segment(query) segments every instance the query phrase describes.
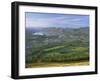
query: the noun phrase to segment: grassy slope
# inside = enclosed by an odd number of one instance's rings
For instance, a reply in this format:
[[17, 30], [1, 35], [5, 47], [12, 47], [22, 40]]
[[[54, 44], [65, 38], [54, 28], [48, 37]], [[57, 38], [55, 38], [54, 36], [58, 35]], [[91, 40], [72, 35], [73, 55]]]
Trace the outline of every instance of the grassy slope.
[[82, 66], [89, 65], [89, 61], [87, 60], [83, 61], [77, 62], [79, 61], [75, 62], [72, 62], [68, 63], [64, 62], [66, 63], [34, 63], [26, 64], [26, 68], [31, 68], [35, 67], [33, 68], [38, 67], [38, 68], [41, 67], [60, 67], [73, 66]]
[[46, 67], [50, 66], [48, 67], [53, 66], [75, 66], [84, 65], [88, 65], [89, 63], [88, 59], [89, 61], [89, 55], [87, 51], [88, 51], [88, 48], [86, 47], [76, 46], [72, 47], [74, 46], [59, 45], [61, 46], [56, 46], [49, 48], [51, 47], [47, 48], [44, 48], [40, 50], [38, 48], [38, 51], [35, 56], [33, 53], [33, 59], [31, 63], [26, 63], [26, 67], [29, 67], [27, 68], [32, 67]]

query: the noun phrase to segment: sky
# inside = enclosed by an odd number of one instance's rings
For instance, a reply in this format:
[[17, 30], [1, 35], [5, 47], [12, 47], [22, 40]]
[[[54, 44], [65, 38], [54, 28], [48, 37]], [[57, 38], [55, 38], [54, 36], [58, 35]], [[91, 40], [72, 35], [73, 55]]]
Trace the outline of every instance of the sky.
[[26, 28], [38, 28], [36, 27], [40, 28], [55, 27], [71, 28], [78, 28], [85, 27], [89, 27], [89, 15], [80, 15], [76, 14], [78, 15], [70, 14], [62, 14], [48, 13], [38, 13], [34, 12], [36, 13], [32, 12], [25, 12], [25, 20]]

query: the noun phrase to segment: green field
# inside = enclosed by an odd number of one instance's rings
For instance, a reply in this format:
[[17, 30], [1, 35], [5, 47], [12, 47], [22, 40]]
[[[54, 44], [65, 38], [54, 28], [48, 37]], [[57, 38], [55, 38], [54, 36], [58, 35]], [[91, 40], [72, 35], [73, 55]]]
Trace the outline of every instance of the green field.
[[50, 66], [48, 67], [61, 66], [74, 66], [85, 65], [89, 65], [89, 58], [88, 49], [89, 51], [88, 47], [84, 46], [83, 48], [80, 44], [80, 46], [73, 45], [75, 44], [71, 45], [70, 44], [68, 45], [63, 45], [51, 47], [46, 48], [48, 47], [44, 46], [46, 47], [37, 48], [39, 49], [35, 49], [31, 52], [34, 54], [31, 55], [32, 59], [32, 60], [28, 62], [27, 60], [26, 64], [26, 68], [39, 67], [46, 67]]

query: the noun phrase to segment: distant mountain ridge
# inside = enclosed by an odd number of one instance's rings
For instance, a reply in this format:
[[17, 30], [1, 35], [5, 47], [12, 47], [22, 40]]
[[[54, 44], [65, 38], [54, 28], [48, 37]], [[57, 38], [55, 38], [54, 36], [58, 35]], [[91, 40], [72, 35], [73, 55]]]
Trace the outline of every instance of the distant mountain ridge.
[[32, 34], [37, 33], [42, 33], [44, 35], [59, 35], [64, 33], [62, 32], [69, 31], [80, 29], [82, 30], [83, 28], [84, 30], [88, 29], [88, 27], [80, 28], [60, 28], [54, 27], [44, 28], [40, 28], [36, 27], [38, 28], [26, 28], [26, 33], [34, 33]]
[[[68, 28], [56, 28], [50, 27], [52, 28], [45, 28], [37, 29], [33, 28], [29, 29], [31, 28], [26, 28], [26, 30], [25, 34], [26, 32], [25, 37], [26, 37], [25, 40], [26, 38], [26, 46], [30, 47], [31, 44], [31, 46], [34, 45], [38, 45], [36, 46], [40, 45], [40, 46], [44, 44], [44, 45], [47, 44], [61, 43], [66, 42], [67, 43], [76, 41], [80, 41], [84, 43], [87, 42], [89, 42], [89, 27], [73, 29], [71, 28], [72, 29]], [[27, 42], [29, 39], [30, 41], [31, 42]]]

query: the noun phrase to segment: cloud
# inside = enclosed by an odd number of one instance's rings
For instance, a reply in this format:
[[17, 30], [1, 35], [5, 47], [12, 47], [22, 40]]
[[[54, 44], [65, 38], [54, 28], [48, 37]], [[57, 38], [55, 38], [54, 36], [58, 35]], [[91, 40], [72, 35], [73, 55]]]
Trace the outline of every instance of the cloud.
[[26, 27], [42, 27], [40, 28], [45, 27], [51, 26], [50, 25], [50, 23], [43, 20], [34, 20], [26, 19]]

